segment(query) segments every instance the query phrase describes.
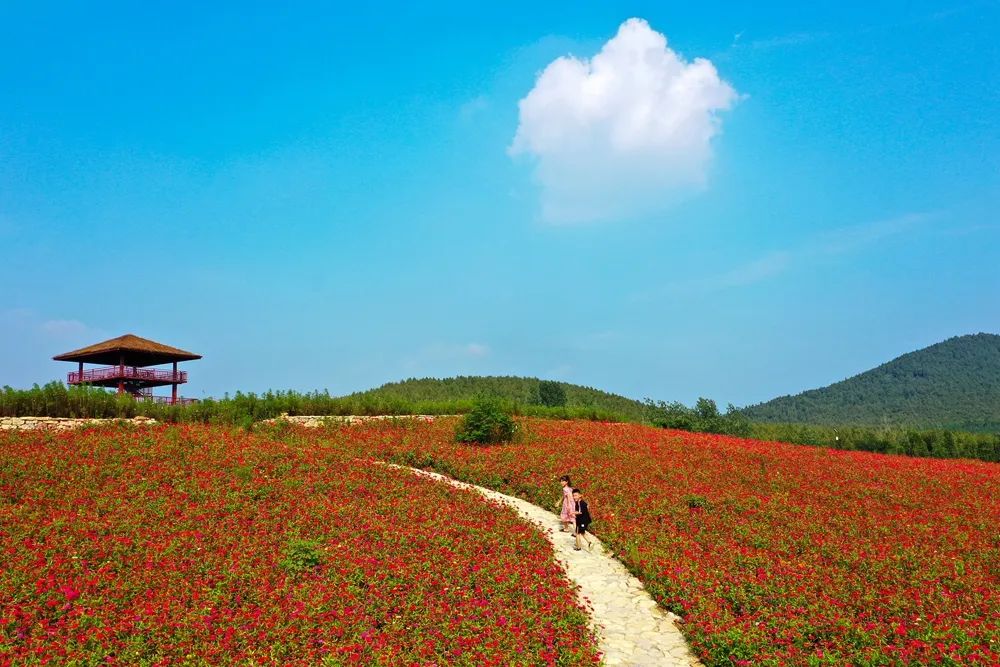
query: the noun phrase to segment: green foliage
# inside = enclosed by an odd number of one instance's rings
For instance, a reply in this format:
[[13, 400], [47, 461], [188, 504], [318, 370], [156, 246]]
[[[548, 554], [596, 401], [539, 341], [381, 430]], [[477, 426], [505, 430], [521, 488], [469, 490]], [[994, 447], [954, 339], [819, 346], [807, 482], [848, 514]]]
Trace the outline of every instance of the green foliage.
[[544, 406], [551, 407], [562, 407], [566, 405], [567, 401], [566, 391], [561, 383], [553, 381], [544, 380], [539, 382], [538, 389], [538, 403]]
[[[68, 387], [60, 382], [51, 382], [42, 387], [20, 390], [7, 387], [0, 388], [0, 416], [31, 416], [109, 418], [126, 418], [141, 415], [168, 422], [195, 422], [233, 425], [248, 429], [258, 421], [277, 417], [282, 414], [332, 416], [355, 415], [451, 415], [468, 413], [473, 407], [475, 393], [460, 399], [432, 392], [403, 395], [375, 390], [336, 398], [325, 392], [270, 391], [260, 394], [238, 392], [218, 399], [207, 398], [189, 405], [172, 405], [140, 401], [99, 388], [82, 386]], [[498, 396], [508, 403], [515, 415], [560, 419], [583, 419], [597, 421], [641, 421], [643, 412], [632, 408], [624, 412], [615, 409], [616, 402], [634, 403], [620, 396], [607, 401], [580, 399], [565, 406], [551, 407], [537, 404], [537, 385], [530, 401], [520, 401], [503, 392], [481, 392]]]
[[810, 390], [794, 396], [786, 396], [746, 408], [744, 413], [753, 421], [812, 424], [911, 427], [930, 429], [950, 429], [984, 432], [1000, 432], [1000, 335], [980, 334], [956, 337], [900, 357], [869, 371], [821, 389]]
[[518, 426], [512, 415], [512, 409], [496, 397], [481, 397], [475, 401], [472, 409], [460, 422], [455, 435], [456, 441], [468, 443], [493, 444], [513, 441], [518, 432]]
[[689, 509], [705, 509], [709, 508], [710, 504], [708, 500], [705, 496], [694, 494], [689, 494], [684, 497], [684, 500]]
[[943, 458], [966, 458], [1000, 463], [1000, 434], [952, 431], [941, 429], [919, 429], [894, 426], [880, 427], [851, 426], [839, 427], [821, 425], [753, 423], [750, 429], [750, 436], [756, 439], [778, 441], [843, 449], [922, 457]]
[[[588, 387], [561, 382], [541, 381], [536, 378], [505, 376], [460, 376], [452, 378], [438, 379], [434, 378], [412, 379], [384, 385], [375, 389], [351, 395], [345, 398], [377, 398], [382, 401], [397, 401], [418, 405], [429, 403], [464, 403], [467, 408], [459, 412], [467, 412], [476, 396], [494, 395], [516, 405], [520, 413], [541, 416], [549, 416], [538, 409], [568, 410], [567, 415], [594, 415], [599, 419], [612, 419], [618, 421], [642, 421], [645, 417], [645, 408], [642, 402]], [[562, 389], [566, 400], [549, 403], [542, 399], [542, 391], [553, 391], [552, 384]], [[549, 389], [542, 390], [542, 384], [549, 385]]]
[[695, 406], [694, 411], [699, 420], [710, 422], [718, 419], [720, 415], [716, 404], [714, 400], [702, 397], [699, 397]]
[[649, 423], [660, 427], [699, 432], [723, 434], [746, 437], [750, 434], [751, 424], [741, 412], [730, 404], [725, 414], [720, 414], [714, 400], [700, 397], [693, 409], [678, 402], [667, 403], [662, 401], [656, 402], [647, 399], [646, 405]]
[[966, 458], [1000, 462], [1000, 434], [953, 431], [941, 429], [920, 429], [897, 426], [870, 427], [866, 426], [839, 426], [765, 423], [751, 422], [743, 411], [729, 405], [725, 414], [719, 414], [714, 402], [708, 399], [699, 399], [694, 410], [678, 402], [668, 403], [647, 401], [650, 423], [665, 428], [727, 435], [840, 449], [936, 458]]
[[323, 562], [323, 555], [321, 545], [316, 540], [292, 539], [286, 546], [283, 554], [283, 558], [279, 563], [280, 567], [294, 576], [317, 567]]

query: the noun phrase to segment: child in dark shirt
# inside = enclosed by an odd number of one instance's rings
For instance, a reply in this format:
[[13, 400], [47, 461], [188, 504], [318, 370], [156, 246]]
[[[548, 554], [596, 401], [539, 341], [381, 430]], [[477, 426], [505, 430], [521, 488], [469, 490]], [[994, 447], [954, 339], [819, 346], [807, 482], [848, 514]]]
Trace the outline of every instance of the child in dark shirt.
[[593, 537], [586, 531], [592, 520], [587, 502], [583, 498], [582, 491], [578, 488], [573, 488], [573, 495], [575, 506], [575, 536], [576, 544], [574, 549], [579, 551], [582, 547], [582, 543], [585, 539], [589, 550], [593, 550]]

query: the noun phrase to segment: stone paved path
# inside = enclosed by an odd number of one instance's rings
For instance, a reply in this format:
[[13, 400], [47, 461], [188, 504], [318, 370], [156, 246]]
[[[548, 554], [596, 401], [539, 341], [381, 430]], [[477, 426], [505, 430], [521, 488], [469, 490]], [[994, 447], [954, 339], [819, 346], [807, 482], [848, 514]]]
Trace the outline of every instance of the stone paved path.
[[661, 609], [645, 590], [641, 582], [630, 574], [620, 562], [608, 555], [598, 540], [592, 551], [573, 551], [574, 541], [570, 534], [559, 532], [560, 524], [559, 517], [526, 501], [488, 489], [464, 483], [436, 473], [409, 468], [404, 468], [462, 489], [470, 489], [513, 508], [524, 518], [539, 527], [553, 546], [555, 555], [571, 580], [580, 587], [578, 594], [582, 604], [591, 609], [591, 620], [607, 665], [685, 667], [702, 665], [691, 652], [674, 622], [677, 617]]

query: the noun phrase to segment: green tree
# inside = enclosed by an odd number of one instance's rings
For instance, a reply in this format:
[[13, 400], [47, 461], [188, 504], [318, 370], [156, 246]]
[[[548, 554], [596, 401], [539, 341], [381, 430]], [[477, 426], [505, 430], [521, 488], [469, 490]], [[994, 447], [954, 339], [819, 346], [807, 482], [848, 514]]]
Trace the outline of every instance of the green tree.
[[694, 410], [698, 418], [706, 422], [718, 419], [720, 415], [717, 406], [714, 400], [702, 397], [697, 400]]
[[566, 405], [567, 401], [566, 393], [561, 383], [553, 381], [544, 380], [539, 382], [538, 393], [538, 402], [542, 405], [549, 407], [561, 407]]

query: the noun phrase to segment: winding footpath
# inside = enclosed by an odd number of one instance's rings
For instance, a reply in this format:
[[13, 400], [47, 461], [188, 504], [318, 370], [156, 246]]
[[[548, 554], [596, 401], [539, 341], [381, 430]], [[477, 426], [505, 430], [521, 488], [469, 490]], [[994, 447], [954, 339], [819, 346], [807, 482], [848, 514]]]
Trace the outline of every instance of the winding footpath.
[[579, 587], [578, 596], [582, 605], [590, 610], [591, 621], [606, 665], [681, 667], [701, 666], [700, 661], [691, 652], [675, 623], [676, 616], [661, 609], [645, 590], [641, 582], [629, 573], [622, 564], [607, 553], [599, 540], [595, 540], [594, 551], [573, 551], [574, 541], [570, 534], [559, 532], [560, 521], [558, 516], [524, 500], [481, 487], [461, 482], [440, 474], [392, 464], [386, 464], [463, 489], [471, 490], [514, 509], [525, 519], [538, 527], [553, 546], [555, 557], [572, 581]]

